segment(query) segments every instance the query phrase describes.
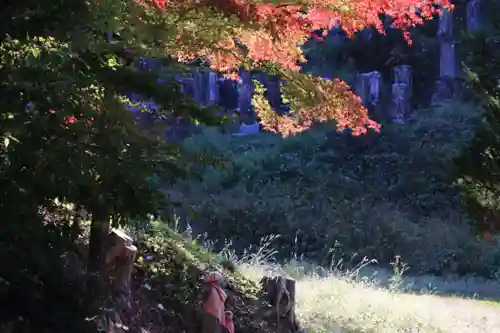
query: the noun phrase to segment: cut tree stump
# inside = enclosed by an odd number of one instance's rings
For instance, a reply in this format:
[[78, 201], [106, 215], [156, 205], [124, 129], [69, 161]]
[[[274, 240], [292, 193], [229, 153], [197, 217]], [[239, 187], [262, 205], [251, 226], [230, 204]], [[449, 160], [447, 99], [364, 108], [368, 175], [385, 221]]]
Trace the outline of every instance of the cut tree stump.
[[294, 333], [303, 332], [297, 318], [295, 310], [296, 300], [296, 295], [295, 280], [286, 278], [281, 276], [272, 277], [266, 276], [261, 279], [261, 285], [264, 296], [264, 298], [271, 307], [265, 314], [267, 316], [274, 316], [280, 333]]
[[[113, 282], [113, 286], [119, 294], [121, 294], [127, 297], [130, 295], [130, 286], [132, 274], [137, 253], [137, 248], [133, 244], [133, 239], [124, 232], [120, 230], [112, 228], [109, 232], [107, 240], [107, 250], [105, 256], [105, 264], [110, 277]], [[75, 244], [78, 255], [82, 261], [86, 262], [88, 258], [88, 244], [81, 242]]]
[[111, 277], [113, 278], [115, 287], [120, 293], [124, 294], [127, 298], [130, 294], [130, 286], [132, 273], [137, 253], [137, 248], [133, 244], [132, 238], [122, 231], [114, 228], [109, 232], [108, 239], [108, 250], [106, 254], [106, 265], [111, 268]]

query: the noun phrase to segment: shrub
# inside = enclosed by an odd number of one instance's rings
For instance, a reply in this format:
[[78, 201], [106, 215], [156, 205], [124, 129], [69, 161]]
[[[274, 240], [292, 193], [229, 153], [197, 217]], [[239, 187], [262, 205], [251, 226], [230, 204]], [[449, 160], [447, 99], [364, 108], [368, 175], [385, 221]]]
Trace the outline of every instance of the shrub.
[[[319, 273], [308, 271], [307, 264], [292, 262], [283, 266], [279, 266], [262, 262], [258, 264], [243, 261], [239, 267], [241, 273], [257, 282], [264, 276], [279, 274], [290, 276], [296, 280], [297, 306], [297, 314], [304, 329], [309, 332], [385, 333], [418, 332], [426, 333], [491, 332], [498, 330], [498, 303], [478, 300], [481, 296], [490, 296], [498, 290], [498, 283], [481, 281], [480, 279], [466, 279], [448, 280], [427, 276], [409, 279], [397, 275], [390, 278], [391, 283], [387, 286], [385, 282], [379, 280], [380, 274], [375, 277], [363, 276], [363, 272], [357, 272], [362, 279], [353, 279], [352, 275], [347, 276], [326, 270]], [[466, 293], [475, 299], [465, 298], [454, 293]], [[485, 295], [478, 296], [479, 291], [487, 291]], [[408, 289], [417, 293], [408, 293]], [[384, 281], [388, 278], [383, 276]]]
[[220, 241], [230, 239], [237, 250], [259, 242], [262, 237], [272, 234], [280, 235], [277, 245], [282, 256], [299, 253], [321, 262], [329, 259], [333, 252], [342, 257], [355, 253], [377, 259], [382, 263], [387, 263], [396, 255], [401, 254], [415, 272], [465, 273], [480, 269], [482, 274], [493, 274], [492, 257], [479, 263], [470, 259], [471, 252], [483, 257], [488, 250], [476, 240], [462, 205], [454, 171], [453, 159], [473, 135], [479, 112], [470, 105], [454, 104], [447, 107], [419, 111], [408, 125], [386, 125], [380, 134], [374, 132], [360, 138], [333, 132], [330, 125], [319, 126], [308, 132], [284, 140], [270, 134], [234, 138], [209, 129], [185, 142], [184, 147], [189, 153], [216, 156], [219, 163], [197, 166], [197, 176], [176, 183], [176, 190], [184, 194], [179, 203], [191, 213], [191, 224], [194, 229]]
[[[498, 83], [498, 75], [500, 71], [500, 49], [497, 42], [500, 37], [500, 19], [486, 15], [486, 24], [481, 26], [484, 30], [465, 35], [463, 39], [465, 72], [468, 76], [468, 84], [471, 97], [484, 111], [484, 118], [477, 130], [473, 139], [463, 150], [462, 154], [455, 160], [468, 207], [471, 212], [476, 218], [476, 228], [482, 231], [491, 233], [500, 229], [498, 218], [500, 214], [500, 203], [498, 199], [500, 192], [500, 179], [498, 175], [500, 160], [500, 117], [499, 113], [500, 91]], [[488, 0], [485, 4], [488, 11], [494, 9], [498, 10], [498, 4]]]
[[0, 303], [2, 310], [0, 317], [0, 332], [26, 332], [57, 333], [68, 332], [83, 333], [96, 331], [91, 318], [96, 315], [98, 309], [94, 307], [96, 299], [91, 298], [86, 286], [86, 275], [81, 273], [84, 267], [78, 267], [78, 261], [70, 256], [67, 249], [71, 248], [69, 241], [69, 230], [52, 224], [44, 226], [41, 221], [26, 220], [15, 223], [2, 223], [2, 231], [0, 235], [0, 288]]

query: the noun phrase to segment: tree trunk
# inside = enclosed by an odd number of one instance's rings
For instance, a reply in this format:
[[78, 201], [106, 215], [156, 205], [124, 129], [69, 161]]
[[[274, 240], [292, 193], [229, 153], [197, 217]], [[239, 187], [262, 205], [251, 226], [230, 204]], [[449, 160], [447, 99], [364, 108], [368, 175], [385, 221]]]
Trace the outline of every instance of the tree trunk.
[[91, 225], [89, 247], [87, 267], [87, 271], [92, 274], [98, 276], [102, 275], [105, 267], [106, 252], [107, 248], [106, 246], [110, 225], [109, 214], [107, 214], [105, 209], [102, 208], [92, 212], [92, 220]]
[[78, 239], [80, 235], [81, 231], [80, 225], [82, 210], [81, 205], [77, 204], [74, 211], [73, 218], [73, 222], [71, 228], [71, 241], [75, 243]]

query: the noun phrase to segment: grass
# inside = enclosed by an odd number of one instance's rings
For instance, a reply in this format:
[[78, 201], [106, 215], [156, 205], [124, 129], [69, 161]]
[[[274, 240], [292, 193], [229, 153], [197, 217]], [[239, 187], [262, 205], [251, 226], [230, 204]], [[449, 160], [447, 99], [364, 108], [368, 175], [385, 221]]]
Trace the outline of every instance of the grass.
[[[297, 310], [304, 327], [313, 332], [350, 333], [398, 333], [409, 332], [432, 333], [461, 333], [500, 332], [500, 310], [496, 302], [489, 300], [477, 300], [450, 295], [446, 296], [439, 295], [440, 287], [447, 291], [468, 289], [471, 294], [475, 290], [482, 290], [488, 288], [491, 292], [500, 289], [500, 285], [494, 282], [457, 280], [448, 281], [431, 277], [424, 277], [402, 280], [397, 287], [392, 286], [372, 277], [360, 277], [356, 279], [334, 272], [324, 274], [312, 273], [304, 273], [304, 268], [296, 263], [285, 266], [268, 265], [264, 263], [241, 262], [239, 266], [242, 274], [257, 282], [262, 276], [279, 273], [295, 277], [297, 281], [298, 301]], [[432, 285], [427, 291], [415, 293], [421, 285]]]
[[376, 267], [376, 261], [364, 259], [355, 269], [347, 270], [338, 263], [327, 269], [294, 259], [285, 264], [275, 264], [273, 260], [272, 237], [261, 242], [261, 246], [252, 253], [248, 253], [239, 259], [229, 251], [223, 251], [223, 255], [233, 258], [237, 263], [241, 274], [251, 280], [256, 282], [266, 275], [283, 275], [297, 280], [297, 312], [304, 328], [313, 333], [401, 333], [408, 332], [431, 333], [459, 333], [500, 332], [500, 282], [473, 277], [451, 277], [443, 278], [429, 275], [415, 276], [405, 276], [407, 268], [401, 257], [394, 259], [392, 272]]
[[500, 306], [500, 302], [487, 300], [479, 300], [479, 302], [489, 306], [496, 307]]
[[233, 287], [228, 292], [235, 305], [231, 309], [236, 317], [235, 326], [238, 333], [264, 333], [273, 331], [264, 320], [257, 315], [262, 303], [257, 296], [259, 290], [256, 284], [239, 273], [225, 270], [220, 257], [202, 247], [194, 240], [173, 231], [163, 224], [154, 222], [150, 231], [136, 235], [139, 251], [133, 280], [131, 308], [120, 311], [118, 315], [128, 328], [130, 332], [146, 332], [150, 333], [169, 332], [177, 332], [192, 333], [199, 332], [201, 321], [201, 279], [204, 275], [213, 270], [223, 271], [229, 284]]
[[[472, 278], [443, 279], [431, 276], [410, 277], [404, 275], [404, 263], [397, 261], [392, 272], [382, 271], [375, 272], [371, 261], [367, 261], [350, 271], [343, 270], [339, 265], [328, 269], [293, 260], [284, 265], [273, 264], [274, 251], [270, 246], [272, 239], [263, 241], [261, 247], [237, 259], [231, 251], [225, 250], [217, 255], [209, 251], [207, 247], [188, 237], [184, 237], [163, 226], [139, 242], [140, 255], [138, 264], [144, 273], [135, 276], [135, 297], [143, 303], [142, 309], [147, 309], [136, 321], [134, 328], [147, 328], [148, 332], [182, 331], [189, 333], [197, 331], [200, 311], [199, 296], [199, 277], [213, 269], [222, 269], [221, 262], [228, 257], [236, 262], [237, 273], [226, 272], [236, 303], [232, 309], [236, 315], [236, 332], [241, 333], [274, 333], [277, 329], [258, 314], [262, 303], [258, 299], [257, 283], [262, 276], [279, 274], [294, 278], [297, 282], [297, 312], [303, 327], [310, 333], [393, 333], [415, 332], [424, 333], [489, 333], [500, 332], [500, 309], [496, 300], [500, 299], [500, 283]], [[162, 309], [158, 311], [158, 304], [162, 304]]]

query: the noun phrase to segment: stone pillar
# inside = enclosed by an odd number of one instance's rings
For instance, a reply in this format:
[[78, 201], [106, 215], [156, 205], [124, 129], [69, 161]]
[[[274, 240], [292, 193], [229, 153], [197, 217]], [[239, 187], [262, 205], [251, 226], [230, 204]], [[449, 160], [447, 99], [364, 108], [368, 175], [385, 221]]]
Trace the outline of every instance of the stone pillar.
[[412, 69], [410, 65], [399, 65], [394, 68], [394, 83], [403, 83], [407, 85], [408, 89], [407, 91], [408, 95], [407, 97], [410, 98], [412, 97]]
[[212, 105], [217, 104], [219, 100], [219, 78], [217, 73], [212, 71], [209, 72], [208, 85], [208, 103]]
[[380, 95], [381, 75], [378, 71], [371, 72], [358, 74], [356, 81], [356, 86], [355, 90], [356, 94], [360, 97], [363, 103], [368, 110], [372, 112], [376, 111], [379, 105]]
[[390, 113], [391, 121], [395, 123], [403, 124], [405, 123], [405, 119], [407, 115], [409, 101], [407, 96], [409, 95], [408, 91], [410, 86], [404, 83], [393, 83], [392, 87], [391, 100]]
[[194, 86], [193, 84], [194, 92], [194, 100], [198, 103], [202, 105], [206, 105], [206, 87], [205, 72], [199, 70], [193, 73], [194, 77]]
[[399, 123], [404, 123], [406, 118], [411, 112], [411, 98], [413, 94], [412, 81], [412, 70], [411, 66], [407, 65], [399, 65], [394, 68], [394, 81], [392, 87], [392, 97], [391, 95], [392, 107], [391, 116], [394, 122]]
[[252, 74], [246, 71], [242, 71], [240, 74], [240, 80], [237, 87], [238, 93], [238, 111], [242, 114], [250, 113], [252, 110], [251, 100], [252, 100], [253, 91]]
[[180, 92], [191, 98], [195, 98], [194, 94], [195, 88], [195, 81], [193, 77], [183, 77], [179, 75], [176, 79], [180, 85]]
[[219, 104], [228, 111], [233, 112], [238, 106], [238, 94], [236, 85], [237, 85], [235, 81], [230, 79], [225, 78], [221, 78], [219, 81]]
[[457, 83], [458, 65], [456, 57], [455, 43], [453, 33], [453, 12], [443, 8], [443, 12], [439, 19], [439, 25], [437, 34], [437, 38], [439, 42], [440, 52], [440, 66], [439, 77], [436, 82], [435, 91], [432, 102], [435, 105], [443, 103], [444, 101], [452, 99], [454, 97], [457, 90]]

